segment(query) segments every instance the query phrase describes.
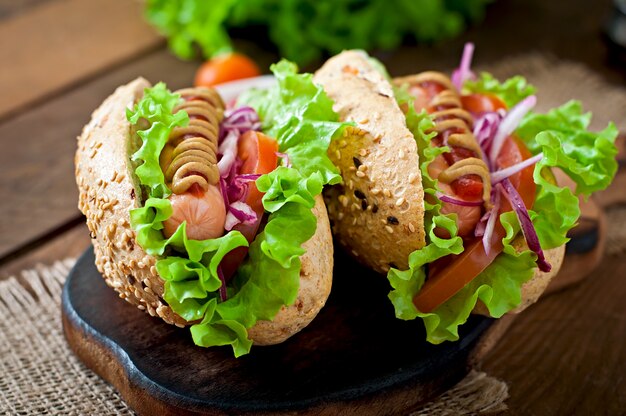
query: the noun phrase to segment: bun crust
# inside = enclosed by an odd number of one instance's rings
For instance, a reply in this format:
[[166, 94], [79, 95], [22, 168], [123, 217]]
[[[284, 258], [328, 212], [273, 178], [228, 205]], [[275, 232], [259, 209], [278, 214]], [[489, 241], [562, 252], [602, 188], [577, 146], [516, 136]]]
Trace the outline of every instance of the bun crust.
[[[79, 208], [86, 218], [93, 244], [97, 268], [109, 286], [116, 290], [121, 298], [154, 316], [158, 316], [168, 323], [181, 327], [191, 324], [174, 312], [163, 299], [164, 283], [156, 269], [156, 258], [146, 253], [135, 241], [135, 233], [130, 226], [129, 210], [139, 207], [141, 192], [130, 157], [137, 145], [134, 130], [126, 118], [125, 109], [132, 107], [143, 95], [144, 89], [151, 86], [149, 82], [141, 77], [120, 87], [100, 105], [78, 138], [78, 146], [75, 158], [75, 171], [79, 194]], [[283, 307], [274, 321], [259, 321], [256, 327], [250, 329], [250, 338], [258, 344], [272, 344], [281, 342], [304, 327], [316, 316], [328, 297], [332, 281], [333, 248], [328, 219], [322, 198], [318, 196], [313, 212], [318, 220], [316, 234], [303, 246], [307, 251], [301, 258], [301, 285], [296, 302], [291, 307]]]
[[405, 117], [395, 99], [391, 85], [372, 65], [363, 53], [356, 51], [346, 51], [328, 60], [315, 74], [314, 81], [322, 86], [330, 98], [335, 102], [334, 110], [338, 112], [341, 120], [354, 122], [358, 128], [347, 128], [344, 137], [332, 141], [329, 148], [329, 157], [339, 169], [344, 180], [343, 185], [334, 187], [325, 194], [330, 217], [333, 223], [333, 230], [340, 243], [361, 262], [380, 273], [386, 273], [391, 266], [407, 270], [409, 254], [425, 245], [424, 218], [424, 199], [419, 162], [415, 140], [406, 126]]

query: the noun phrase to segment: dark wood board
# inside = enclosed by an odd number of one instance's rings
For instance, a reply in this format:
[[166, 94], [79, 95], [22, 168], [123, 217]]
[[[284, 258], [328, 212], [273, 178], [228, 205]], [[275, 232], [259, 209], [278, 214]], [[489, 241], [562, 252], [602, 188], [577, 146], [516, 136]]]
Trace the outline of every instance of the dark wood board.
[[467, 373], [470, 355], [480, 338], [492, 324], [492, 319], [474, 316], [461, 328], [461, 341], [432, 345], [427, 343], [421, 321], [404, 322], [394, 318], [392, 306], [386, 297], [388, 289], [385, 279], [369, 273], [346, 259], [341, 259], [335, 270], [335, 286], [326, 306], [312, 324], [283, 344], [269, 347], [254, 347], [249, 355], [234, 359], [230, 347], [204, 349], [194, 346], [188, 331], [168, 325], [118, 298], [115, 292], [107, 287], [94, 265], [93, 250], [89, 249], [79, 260], [67, 279], [62, 302], [64, 330], [70, 346], [83, 362], [119, 390], [125, 400], [141, 414], [172, 414], [182, 411], [200, 414], [271, 414], [278, 412], [305, 414], [403, 414], [454, 385]]

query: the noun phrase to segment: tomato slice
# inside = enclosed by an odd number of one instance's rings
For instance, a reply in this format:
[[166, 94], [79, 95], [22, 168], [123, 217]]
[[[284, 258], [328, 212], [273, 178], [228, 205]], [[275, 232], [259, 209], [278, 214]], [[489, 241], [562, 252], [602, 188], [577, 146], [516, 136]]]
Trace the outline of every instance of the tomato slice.
[[[429, 277], [413, 300], [415, 305], [419, 311], [427, 313], [432, 311], [449, 299], [482, 272], [495, 258], [503, 249], [502, 241], [506, 233], [500, 222], [496, 221], [492, 237], [492, 246], [489, 254], [486, 253], [481, 238], [477, 238], [465, 243], [465, 249], [460, 255], [444, 260], [445, 264], [439, 262], [432, 265], [429, 271]], [[533, 156], [519, 139], [509, 137], [506, 141], [498, 158], [499, 168], [505, 168]], [[518, 191], [527, 207], [532, 207], [535, 199], [536, 187], [533, 177], [534, 166], [530, 166], [509, 178]], [[507, 199], [503, 199], [500, 212], [506, 212], [512, 209]]]
[[485, 112], [494, 112], [500, 109], [507, 110], [506, 104], [498, 97], [492, 94], [473, 93], [471, 94], [461, 96], [461, 102], [464, 109], [472, 113], [478, 114]]
[[[273, 139], [260, 132], [252, 131], [248, 131], [241, 136], [238, 145], [238, 156], [243, 162], [239, 172], [241, 174], [264, 174], [269, 173], [277, 167], [277, 159], [278, 143]], [[233, 229], [240, 231], [249, 242], [253, 241], [256, 235], [264, 213], [262, 202], [263, 193], [258, 190], [254, 182], [249, 182], [248, 193], [245, 202], [257, 213], [257, 221], [253, 224], [248, 225], [242, 224], [235, 225]], [[227, 280], [233, 275], [247, 254], [248, 247], [239, 247], [230, 252], [225, 256], [220, 264], [223, 274]]]
[[222, 55], [209, 60], [202, 64], [196, 73], [194, 85], [209, 87], [226, 82], [241, 79], [253, 77], [260, 75], [260, 70], [254, 61], [245, 55], [238, 53], [231, 53]]

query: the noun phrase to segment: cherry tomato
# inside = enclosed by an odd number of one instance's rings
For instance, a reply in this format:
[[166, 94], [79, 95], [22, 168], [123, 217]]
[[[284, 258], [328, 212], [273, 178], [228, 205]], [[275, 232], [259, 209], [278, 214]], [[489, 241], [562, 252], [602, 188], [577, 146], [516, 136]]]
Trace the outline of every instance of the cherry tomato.
[[[503, 249], [502, 241], [506, 233], [500, 222], [496, 221], [492, 237], [492, 243], [490, 253], [486, 254], [481, 238], [476, 238], [465, 245], [464, 251], [459, 255], [431, 265], [428, 279], [414, 299], [415, 306], [422, 312], [431, 312], [453, 296], [485, 269]], [[520, 140], [509, 137], [506, 141], [498, 158], [499, 167], [504, 168], [531, 157], [530, 152]], [[530, 166], [509, 178], [518, 191], [527, 207], [532, 207], [535, 198], [536, 188], [533, 177], [534, 166]], [[500, 212], [506, 212], [512, 209], [507, 199], [503, 199]]]
[[[278, 143], [273, 139], [260, 132], [252, 131], [248, 131], [239, 139], [238, 148], [238, 156], [243, 162], [239, 174], [264, 174], [269, 173], [277, 167], [277, 159]], [[256, 235], [264, 213], [262, 202], [263, 193], [258, 190], [254, 182], [250, 182], [247, 196], [245, 202], [254, 210], [257, 215], [257, 221], [253, 224], [248, 225], [238, 224], [233, 227], [234, 230], [240, 231], [249, 242], [253, 241]], [[248, 249], [245, 247], [239, 247], [230, 252], [225, 256], [220, 264], [225, 278], [228, 279], [233, 275], [247, 254]]]
[[237, 53], [232, 53], [220, 56], [209, 60], [202, 64], [196, 73], [194, 85], [209, 87], [226, 82], [246, 78], [254, 77], [260, 75], [260, 71], [255, 62], [245, 55]]
[[471, 94], [461, 96], [461, 102], [464, 109], [472, 113], [478, 114], [485, 112], [493, 112], [502, 109], [507, 110], [505, 103], [496, 96], [492, 94], [473, 93]]

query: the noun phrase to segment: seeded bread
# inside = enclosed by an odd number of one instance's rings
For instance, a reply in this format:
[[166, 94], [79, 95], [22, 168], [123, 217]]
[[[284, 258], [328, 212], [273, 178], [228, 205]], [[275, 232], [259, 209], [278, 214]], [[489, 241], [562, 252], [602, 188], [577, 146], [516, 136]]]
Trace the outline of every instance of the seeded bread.
[[[79, 208], [86, 217], [96, 258], [96, 266], [109, 286], [116, 290], [121, 298], [154, 316], [158, 316], [168, 323], [182, 327], [190, 324], [174, 312], [163, 299], [164, 282], [158, 274], [155, 265], [157, 259], [146, 253], [135, 241], [135, 233], [130, 226], [129, 210], [140, 206], [141, 191], [129, 156], [137, 147], [135, 133], [126, 118], [125, 111], [141, 98], [144, 89], [151, 84], [141, 77], [120, 87], [93, 113], [92, 118], [78, 138], [78, 146], [75, 158], [75, 171], [79, 194]], [[249, 330], [254, 343], [266, 345], [281, 342], [307, 325], [315, 316], [324, 304], [329, 294], [332, 280], [333, 253], [329, 222], [322, 198], [318, 197], [314, 211], [318, 221], [316, 233], [304, 246], [307, 251], [301, 258], [302, 265], [301, 274], [302, 281], [295, 304], [282, 309], [273, 322], [264, 321]]]
[[335, 102], [334, 110], [338, 112], [341, 120], [354, 122], [356, 127], [346, 129], [344, 136], [331, 142], [329, 149], [329, 157], [340, 170], [345, 183], [328, 190], [325, 195], [334, 233], [342, 245], [360, 261], [380, 273], [385, 273], [391, 266], [407, 270], [409, 254], [425, 245], [424, 218], [424, 196], [415, 140], [406, 126], [404, 115], [396, 102], [391, 85], [372, 65], [362, 52], [346, 51], [328, 60], [315, 74], [314, 81], [322, 86], [330, 98]]

